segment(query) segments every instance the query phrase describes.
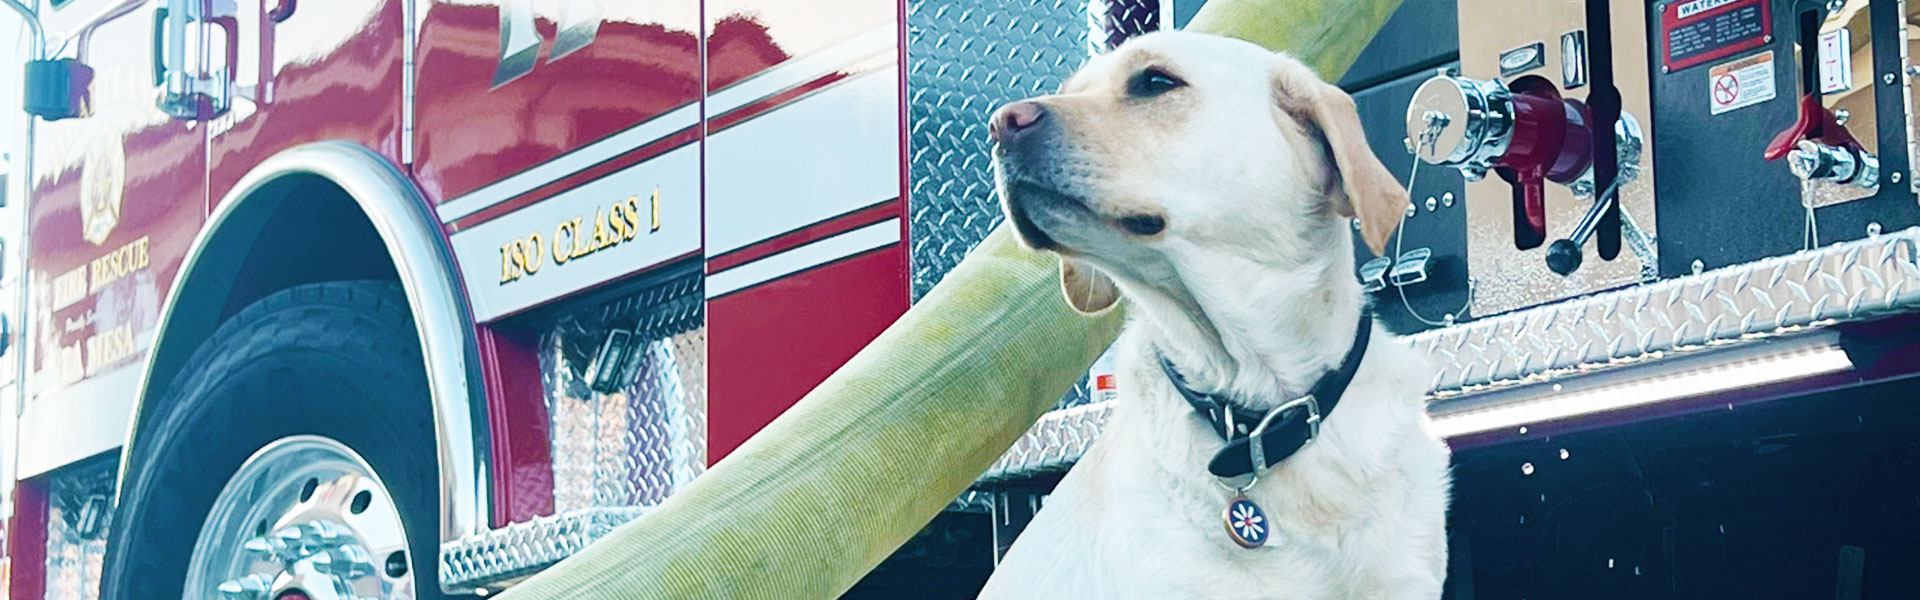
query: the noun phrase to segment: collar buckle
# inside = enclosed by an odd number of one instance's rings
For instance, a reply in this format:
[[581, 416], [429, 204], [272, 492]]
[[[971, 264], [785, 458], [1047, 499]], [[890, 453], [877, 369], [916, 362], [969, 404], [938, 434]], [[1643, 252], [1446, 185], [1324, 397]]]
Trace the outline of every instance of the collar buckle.
[[1249, 435], [1249, 450], [1251, 462], [1256, 476], [1265, 475], [1270, 469], [1265, 456], [1263, 436], [1270, 425], [1279, 417], [1295, 409], [1305, 408], [1308, 435], [1301, 446], [1309, 444], [1318, 437], [1323, 416], [1319, 405], [1314, 396], [1309, 395], [1284, 403], [1269, 410]]

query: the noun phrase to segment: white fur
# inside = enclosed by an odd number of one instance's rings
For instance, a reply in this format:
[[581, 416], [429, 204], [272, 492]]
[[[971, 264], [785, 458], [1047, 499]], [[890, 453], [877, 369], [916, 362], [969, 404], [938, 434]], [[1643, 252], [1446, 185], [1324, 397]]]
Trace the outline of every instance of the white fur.
[[[1138, 140], [1091, 140], [1107, 134], [1094, 124], [1063, 122], [1066, 168], [1049, 173], [1000, 157], [1002, 191], [1015, 179], [1046, 185], [1085, 203], [1084, 210], [1032, 208], [1033, 223], [1060, 243], [1059, 253], [1109, 273], [1130, 303], [1128, 325], [1117, 347], [1120, 398], [1102, 436], [1057, 487], [997, 568], [982, 598], [1439, 598], [1446, 569], [1445, 516], [1449, 494], [1448, 449], [1431, 431], [1421, 402], [1429, 371], [1422, 358], [1377, 326], [1361, 369], [1314, 442], [1264, 476], [1246, 494], [1264, 509], [1275, 530], [1265, 548], [1243, 549], [1229, 539], [1221, 515], [1232, 494], [1205, 470], [1222, 441], [1177, 394], [1156, 363], [1156, 351], [1165, 351], [1195, 388], [1259, 409], [1299, 396], [1346, 354], [1365, 299], [1355, 280], [1347, 220], [1331, 211], [1326, 156], [1297, 132], [1289, 135], [1284, 114], [1271, 119], [1271, 69], [1299, 66], [1249, 44], [1196, 34], [1165, 33], [1145, 36], [1089, 64], [1061, 94], [1038, 102], [1080, 102], [1083, 110], [1129, 119], [1135, 103], [1102, 110], [1126, 70], [1140, 65], [1126, 53], [1144, 51], [1163, 58], [1187, 84], [1184, 127], [1157, 133], [1156, 164], [1140, 165], [1109, 150]], [[1165, 233], [1147, 238], [1126, 235], [1104, 219], [1148, 205], [1168, 218]]]

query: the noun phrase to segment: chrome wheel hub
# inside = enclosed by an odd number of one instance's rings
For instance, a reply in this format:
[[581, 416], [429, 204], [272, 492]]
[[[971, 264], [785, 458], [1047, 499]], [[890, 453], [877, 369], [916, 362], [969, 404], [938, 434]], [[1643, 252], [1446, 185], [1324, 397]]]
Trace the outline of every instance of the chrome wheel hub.
[[361, 457], [339, 442], [319, 436], [293, 436], [271, 443], [248, 459], [222, 489], [198, 535], [182, 594], [185, 599], [221, 598], [228, 600], [412, 600], [415, 591], [404, 527], [390, 493]]

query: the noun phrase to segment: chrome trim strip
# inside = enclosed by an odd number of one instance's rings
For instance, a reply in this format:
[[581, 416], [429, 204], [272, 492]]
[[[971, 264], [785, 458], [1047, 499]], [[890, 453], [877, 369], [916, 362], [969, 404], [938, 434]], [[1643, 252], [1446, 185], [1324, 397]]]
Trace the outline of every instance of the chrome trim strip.
[[405, 165], [413, 165], [415, 156], [415, 123], [417, 78], [416, 65], [416, 56], [420, 23], [422, 13], [417, 5], [421, 0], [403, 0], [403, 18], [404, 24], [402, 89], [402, 128], [400, 140], [400, 162]]
[[[694, 102], [541, 164], [443, 203], [437, 209], [441, 222], [450, 223], [675, 133], [701, 123], [701, 103]], [[890, 23], [860, 34], [814, 53], [780, 65], [707, 96], [705, 114], [712, 116], [722, 115], [790, 88], [815, 80], [849, 64], [884, 51], [894, 43], [897, 29]]]
[[127, 465], [125, 453], [131, 450], [146, 400], [165, 391], [153, 389], [154, 362], [175, 323], [186, 284], [207, 269], [209, 248], [234, 228], [245, 234], [246, 222], [228, 228], [237, 215], [252, 216], [248, 211], [261, 188], [287, 176], [317, 176], [333, 182], [354, 199], [377, 231], [394, 261], [418, 330], [434, 410], [441, 480], [441, 542], [460, 539], [485, 531], [489, 514], [489, 439], [485, 434], [486, 402], [480, 380], [474, 330], [446, 242], [417, 188], [400, 172], [371, 150], [346, 142], [332, 141], [306, 144], [280, 152], [257, 165], [218, 203], [191, 245], [171, 289], [157, 329], [155, 347], [148, 355], [124, 446], [117, 489], [124, 489]]
[[895, 217], [810, 243], [709, 275], [706, 284], [706, 298], [711, 299], [816, 266], [896, 243], [900, 241], [900, 219]]
[[699, 109], [698, 104], [689, 104], [598, 141], [444, 203], [438, 207], [440, 222], [450, 223], [560, 179], [697, 124]]
[[873, 28], [813, 53], [777, 66], [708, 95], [708, 116], [721, 116], [784, 90], [799, 86], [833, 73], [843, 67], [879, 54], [896, 43], [898, 31], [894, 23], [890, 22]]
[[[1489, 392], [1607, 372], [1626, 366], [1688, 361], [1702, 351], [1761, 343], [1783, 335], [1823, 329], [1833, 324], [1920, 309], [1920, 227], [1893, 233], [1538, 307], [1409, 336], [1399, 340], [1425, 353], [1434, 368], [1430, 408], [1441, 412], [1493, 396]], [[1113, 406], [1106, 402], [1049, 412], [979, 479], [985, 484], [1069, 468], [1095, 441]]]

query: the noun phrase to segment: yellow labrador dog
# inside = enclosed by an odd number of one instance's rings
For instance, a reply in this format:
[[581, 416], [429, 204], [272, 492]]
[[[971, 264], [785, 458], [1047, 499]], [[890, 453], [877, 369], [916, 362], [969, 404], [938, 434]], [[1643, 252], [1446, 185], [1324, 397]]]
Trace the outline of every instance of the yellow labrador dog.
[[1374, 252], [1381, 252], [1407, 202], [1404, 190], [1367, 147], [1352, 99], [1295, 59], [1242, 41], [1193, 33], [1148, 34], [1093, 60], [1054, 94], [1008, 104], [992, 117], [997, 182], [1006, 212], [1026, 245], [1058, 254], [1068, 302], [1085, 313], [1109, 310], [1122, 294], [1130, 300], [1129, 321], [1118, 347], [1120, 398], [1101, 438], [1059, 485], [1002, 561], [984, 590], [983, 598], [1426, 598], [1440, 598], [1446, 563], [1444, 521], [1449, 497], [1448, 449], [1430, 430], [1421, 399], [1429, 376], [1422, 357], [1373, 325], [1355, 274], [1349, 226], [1355, 222]]

